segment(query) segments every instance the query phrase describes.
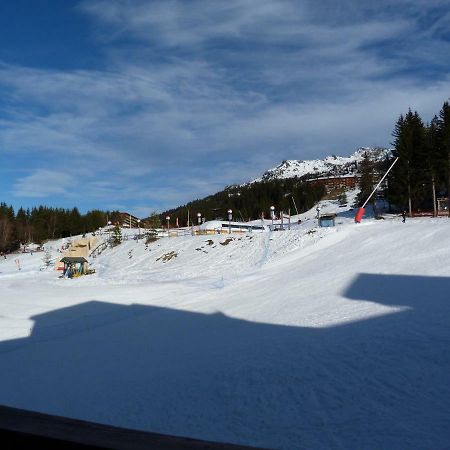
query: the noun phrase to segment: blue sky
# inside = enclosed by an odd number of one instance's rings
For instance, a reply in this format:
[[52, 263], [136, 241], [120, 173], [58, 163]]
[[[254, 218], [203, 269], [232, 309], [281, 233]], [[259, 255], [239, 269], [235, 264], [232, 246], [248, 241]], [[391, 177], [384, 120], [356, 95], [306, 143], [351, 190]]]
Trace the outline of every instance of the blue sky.
[[172, 0], [64, 0], [5, 0], [0, 3], [0, 201], [28, 207], [38, 204], [66, 207], [78, 206], [81, 211], [95, 208], [128, 210], [142, 216], [210, 194], [229, 184], [247, 181], [285, 159], [322, 158], [331, 154], [348, 155], [361, 146], [389, 146], [394, 122], [407, 108], [417, 109], [427, 122], [450, 96], [450, 6], [448, 0], [401, 0], [393, 1], [233, 0], [222, 1]]

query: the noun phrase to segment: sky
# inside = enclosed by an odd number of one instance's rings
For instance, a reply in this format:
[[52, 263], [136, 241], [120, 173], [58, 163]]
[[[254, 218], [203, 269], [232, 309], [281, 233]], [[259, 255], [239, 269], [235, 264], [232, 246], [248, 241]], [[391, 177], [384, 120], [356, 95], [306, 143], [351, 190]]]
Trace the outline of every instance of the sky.
[[191, 0], [38, 0], [3, 0], [0, 4], [0, 200], [19, 208], [43, 204], [56, 207], [129, 211], [141, 217], [217, 192], [227, 185], [246, 182], [286, 159], [314, 159], [334, 154], [346, 156], [363, 146], [390, 146], [395, 120], [410, 108], [417, 111], [428, 122], [450, 96], [450, 4], [448, 0], [401, 0], [393, 1], [340, 0], [229, 0], [225, 1]]

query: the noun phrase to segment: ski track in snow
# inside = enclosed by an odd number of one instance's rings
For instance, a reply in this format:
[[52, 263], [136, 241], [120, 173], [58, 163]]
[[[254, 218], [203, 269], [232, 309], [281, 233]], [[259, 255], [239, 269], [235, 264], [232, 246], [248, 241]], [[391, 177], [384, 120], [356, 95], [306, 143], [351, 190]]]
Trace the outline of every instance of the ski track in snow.
[[[369, 218], [355, 226], [351, 213], [331, 202], [322, 202], [322, 211], [339, 211], [336, 228], [317, 229], [313, 210], [301, 215], [302, 223], [290, 231], [248, 235], [225, 235], [167, 238], [145, 246], [142, 241], [129, 240], [93, 259], [97, 274], [72, 280], [60, 279], [54, 270], [39, 270], [43, 263], [38, 253], [16, 255], [0, 262], [0, 400], [2, 404], [138, 429], [269, 448], [298, 449], [449, 448], [450, 374], [450, 267], [448, 219], [410, 219], [404, 224], [394, 215], [380, 222]], [[55, 257], [62, 241], [47, 244]], [[162, 258], [172, 252], [177, 254], [164, 263]], [[15, 259], [20, 258], [22, 271], [16, 270]]]

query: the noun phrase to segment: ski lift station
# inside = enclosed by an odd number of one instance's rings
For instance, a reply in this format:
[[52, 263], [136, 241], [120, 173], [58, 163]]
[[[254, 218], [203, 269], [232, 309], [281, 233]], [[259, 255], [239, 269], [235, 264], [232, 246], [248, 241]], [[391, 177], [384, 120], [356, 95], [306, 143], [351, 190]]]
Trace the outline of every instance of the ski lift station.
[[324, 214], [319, 217], [319, 226], [322, 227], [333, 227], [335, 226], [335, 222], [336, 214]]

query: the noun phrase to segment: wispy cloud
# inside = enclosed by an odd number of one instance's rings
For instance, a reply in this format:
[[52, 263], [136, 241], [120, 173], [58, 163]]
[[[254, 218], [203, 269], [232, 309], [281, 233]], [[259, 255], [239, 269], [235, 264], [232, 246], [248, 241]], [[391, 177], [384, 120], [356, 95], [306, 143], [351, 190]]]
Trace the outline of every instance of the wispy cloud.
[[36, 169], [31, 175], [18, 179], [14, 187], [14, 195], [18, 197], [33, 198], [44, 198], [56, 195], [70, 195], [71, 188], [72, 189], [76, 190], [77, 186], [75, 178], [65, 173], [44, 169]]
[[[12, 155], [29, 155], [35, 163], [51, 172], [83, 177], [82, 197], [98, 202], [98, 206], [116, 204], [136, 208], [163, 209], [215, 191], [227, 184], [246, 181], [284, 158], [324, 157], [328, 154], [346, 154], [363, 145], [389, 145], [393, 124], [398, 115], [409, 107], [415, 108], [428, 120], [437, 112], [450, 91], [450, 72], [448, 27], [450, 12], [445, 1], [380, 1], [375, 4], [363, 1], [324, 2], [280, 0], [230, 0], [226, 2], [183, 1], [92, 0], [80, 2], [78, 10], [95, 24], [95, 45], [103, 49], [104, 59], [93, 69], [69, 70], [17, 66], [6, 62], [0, 64], [0, 128], [0, 153]], [[26, 178], [21, 175], [15, 186], [15, 195], [30, 196], [33, 181], [40, 185], [39, 171], [32, 170]], [[69, 196], [64, 180], [60, 180], [60, 190], [54, 194]]]

